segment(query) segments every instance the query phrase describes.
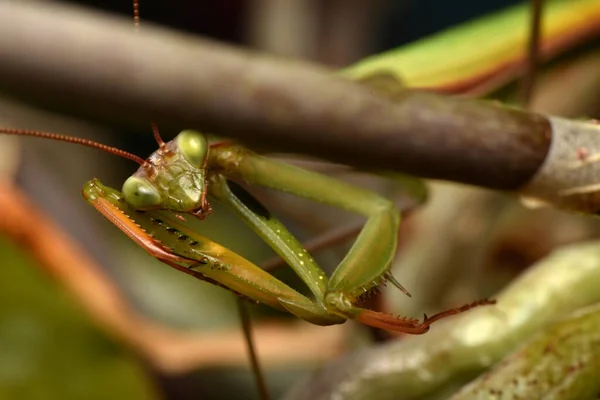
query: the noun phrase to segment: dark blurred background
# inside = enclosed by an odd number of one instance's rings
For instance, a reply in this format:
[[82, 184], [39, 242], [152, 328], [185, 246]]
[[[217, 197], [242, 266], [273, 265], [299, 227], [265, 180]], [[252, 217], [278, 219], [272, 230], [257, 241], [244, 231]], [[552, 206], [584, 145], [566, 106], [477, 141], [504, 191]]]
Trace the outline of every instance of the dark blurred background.
[[[317, 61], [330, 62], [336, 65], [349, 64], [368, 54], [396, 47], [489, 12], [520, 2], [516, 0], [491, 0], [487, 1], [463, 0], [452, 2], [441, 0], [235, 0], [203, 1], [182, 0], [174, 2], [154, 0], [142, 1], [140, 6], [142, 19], [224, 41], [272, 50], [298, 55]], [[127, 16], [132, 16], [132, 6], [126, 1], [72, 1]], [[328, 59], [327, 55], [318, 51], [323, 42], [329, 43], [334, 38], [339, 42], [331, 43], [348, 49], [347, 59]], [[278, 48], [277, 40], [289, 40], [290, 48]], [[305, 37], [292, 37], [292, 33], [305, 33]], [[336, 53], [340, 50], [331, 47], [329, 52]], [[304, 47], [297, 45], [304, 42]]]

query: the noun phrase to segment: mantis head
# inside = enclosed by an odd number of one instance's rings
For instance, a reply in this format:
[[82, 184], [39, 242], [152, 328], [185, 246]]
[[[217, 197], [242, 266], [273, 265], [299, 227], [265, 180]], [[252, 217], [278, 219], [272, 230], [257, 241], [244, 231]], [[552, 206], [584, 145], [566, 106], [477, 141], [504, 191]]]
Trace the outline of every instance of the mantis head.
[[206, 179], [208, 155], [210, 146], [206, 137], [201, 133], [191, 130], [182, 131], [175, 139], [166, 143], [162, 140], [155, 125], [153, 125], [155, 139], [159, 145], [159, 149], [146, 160], [120, 149], [89, 140], [60, 134], [40, 131], [5, 128], [0, 128], [0, 133], [24, 136], [32, 136], [78, 144], [102, 150], [129, 159], [138, 163], [140, 167], [123, 185], [122, 192], [125, 202], [135, 210], [168, 210], [184, 213], [191, 213], [201, 218], [209, 214], [211, 209], [206, 199], [207, 190]]
[[124, 182], [122, 189], [123, 198], [131, 207], [137, 210], [148, 210], [165, 209], [180, 212], [189, 212], [201, 215], [210, 211], [206, 198], [206, 168], [209, 150], [209, 144], [204, 134], [191, 130], [185, 130], [180, 133], [171, 141], [164, 143], [155, 129], [155, 136], [159, 144], [159, 149], [152, 154], [140, 167], [135, 173]]

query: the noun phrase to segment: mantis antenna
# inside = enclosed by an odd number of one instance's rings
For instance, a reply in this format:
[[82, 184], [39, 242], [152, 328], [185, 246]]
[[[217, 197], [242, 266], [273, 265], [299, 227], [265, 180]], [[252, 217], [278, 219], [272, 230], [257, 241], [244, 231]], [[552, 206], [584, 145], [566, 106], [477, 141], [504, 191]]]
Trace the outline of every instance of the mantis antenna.
[[[140, 23], [139, 0], [133, 0], [133, 9], [134, 31], [139, 34]], [[157, 143], [162, 150], [165, 146], [165, 142], [162, 139], [159, 132], [158, 125], [153, 121], [151, 124], [154, 137]]]
[[153, 122], [152, 124], [151, 124], [154, 137], [157, 143], [161, 149], [165, 147], [166, 145], [162, 138], [161, 138], [157, 124]]
[[84, 138], [73, 137], [66, 135], [48, 132], [32, 130], [31, 130], [0, 128], [1, 133], [24, 136], [30, 136], [43, 138], [77, 144], [101, 150], [126, 158], [135, 162], [142, 166], [146, 166], [148, 164], [145, 160], [138, 156], [115, 147], [110, 146]]

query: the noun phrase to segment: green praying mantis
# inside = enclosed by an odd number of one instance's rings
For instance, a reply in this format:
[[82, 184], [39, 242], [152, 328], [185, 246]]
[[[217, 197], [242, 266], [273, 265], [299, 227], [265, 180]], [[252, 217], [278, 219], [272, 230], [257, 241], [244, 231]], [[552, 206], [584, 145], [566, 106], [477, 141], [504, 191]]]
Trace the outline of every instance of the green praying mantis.
[[[358, 307], [354, 304], [364, 295], [386, 280], [405, 290], [388, 272], [395, 253], [401, 215], [392, 202], [376, 194], [330, 177], [263, 157], [240, 145], [230, 141], [209, 142], [206, 135], [187, 129], [166, 144], [154, 128], [159, 149], [146, 160], [120, 150], [85, 140], [47, 133], [4, 129], [4, 133], [39, 136], [92, 146], [134, 160], [140, 164], [139, 170], [124, 182], [122, 193], [105, 186], [95, 179], [85, 185], [83, 195], [98, 211], [154, 257], [176, 269], [227, 288], [244, 297], [290, 313], [309, 322], [320, 325], [338, 324], [350, 319], [378, 328], [413, 334], [426, 333], [432, 323], [447, 316], [463, 312], [475, 306], [493, 302], [484, 300], [436, 314], [421, 321], [386, 314]], [[293, 194], [358, 213], [367, 217], [367, 222], [349, 252], [329, 278], [291, 233], [256, 200], [232, 179], [236, 179]], [[308, 287], [315, 299], [310, 299], [237, 254], [186, 227], [184, 214], [203, 219], [212, 213], [209, 196], [228, 207], [280, 255]]]
[[[125, 182], [121, 191], [108, 188], [95, 179], [85, 185], [83, 193], [88, 202], [152, 256], [180, 271], [227, 288], [247, 299], [266, 304], [318, 325], [338, 324], [350, 319], [375, 327], [413, 334], [426, 333], [432, 323], [444, 317], [465, 311], [474, 306], [492, 303], [485, 300], [437, 314], [422, 321], [388, 315], [359, 307], [355, 303], [385, 280], [403, 289], [388, 272], [396, 250], [400, 214], [389, 200], [370, 192], [328, 177], [261, 156], [235, 142], [227, 140], [210, 141], [208, 136], [193, 130], [182, 131], [172, 142], [164, 143], [155, 129], [154, 135], [160, 148], [146, 160], [120, 150], [81, 139], [31, 131], [3, 129], [3, 133], [38, 136], [91, 146], [128, 158], [140, 164], [140, 169]], [[341, 72], [347, 78], [363, 80], [382, 73], [400, 78], [405, 85], [456, 93], [480, 93], [490, 88], [490, 81], [503, 82], [511, 77], [511, 67], [519, 62], [518, 54], [498, 50], [524, 47], [523, 37], [509, 29], [510, 34], [498, 41], [500, 46], [487, 53], [471, 45], [472, 55], [450, 60], [450, 73], [440, 73], [442, 65], [423, 61], [423, 56], [436, 49], [448, 52], [457, 41], [425, 42], [364, 61]], [[276, 189], [358, 213], [367, 217], [367, 222], [351, 250], [331, 276], [327, 277], [302, 246], [269, 211], [244, 190], [236, 181]], [[310, 290], [312, 298], [305, 296], [237, 254], [192, 230], [186, 225], [186, 218], [210, 218], [212, 200], [221, 202], [235, 213], [275, 250], [298, 275]], [[579, 26], [577, 16], [598, 8], [597, 1], [581, 0], [572, 2], [551, 1], [546, 11], [551, 18], [546, 26], [550, 34], [545, 44]], [[518, 16], [524, 16], [522, 8], [518, 14], [515, 10], [473, 23], [471, 27], [505, 29]], [[470, 65], [472, 69], [464, 70], [460, 65]], [[485, 62], [477, 62], [484, 54]], [[579, 7], [579, 13], [569, 12]]]
[[[243, 297], [290, 313], [313, 324], [322, 325], [339, 324], [351, 319], [373, 327], [412, 334], [422, 334], [428, 331], [431, 324], [441, 319], [493, 301], [482, 300], [419, 320], [394, 316], [356, 306], [362, 297], [387, 281], [409, 294], [389, 272], [396, 250], [401, 215], [391, 201], [371, 192], [327, 176], [263, 157], [232, 141], [226, 140], [209, 141], [206, 135], [194, 130], [185, 130], [170, 142], [164, 143], [155, 125], [152, 130], [160, 148], [145, 160], [121, 150], [87, 140], [52, 133], [2, 128], [1, 133], [34, 136], [91, 146], [137, 162], [141, 167], [124, 183], [121, 193], [105, 186], [95, 179], [84, 185], [83, 196], [90, 204], [152, 256], [178, 270], [226, 288]], [[367, 220], [351, 249], [329, 278], [297, 239], [264, 207], [234, 180], [286, 192], [363, 215]], [[186, 216], [203, 219], [212, 214], [209, 198], [224, 204], [260, 236], [295, 272], [311, 292], [312, 299], [300, 293], [239, 255], [186, 227]], [[134, 3], [134, 25], [139, 26], [138, 1]]]
[[[356, 306], [362, 296], [386, 281], [404, 289], [388, 272], [396, 251], [400, 215], [392, 202], [376, 194], [323, 175], [263, 157], [232, 141], [225, 140], [209, 141], [204, 134], [191, 130], [182, 131], [172, 142], [164, 143], [155, 128], [154, 132], [159, 149], [146, 160], [118, 149], [82, 139], [41, 132], [2, 128], [1, 133], [35, 136], [91, 146], [128, 158], [140, 164], [139, 170], [125, 182], [121, 192], [104, 186], [97, 179], [85, 184], [83, 195], [97, 210], [154, 257], [176, 269], [227, 288], [244, 297], [293, 314], [309, 322], [320, 325], [338, 324], [350, 319], [378, 328], [413, 334], [426, 333], [433, 322], [448, 316], [463, 312], [475, 306], [493, 303], [485, 300], [436, 314], [421, 321], [389, 315]], [[367, 221], [351, 249], [331, 276], [327, 276], [290, 232], [257, 201], [244, 190], [235, 180], [283, 191], [360, 214], [367, 217]], [[309, 289], [313, 298], [306, 297], [242, 257], [186, 227], [186, 216], [203, 219], [211, 214], [210, 198], [219, 201], [234, 212], [283, 258]], [[363, 79], [378, 74], [399, 71], [404, 84], [455, 92], [478, 80], [475, 76], [488, 77], [497, 72], [506, 73], [518, 57], [511, 53], [498, 58], [498, 49], [514, 48], [523, 37], [507, 35], [496, 50], [463, 75], [453, 77], [454, 86], [435, 79], [440, 76], [439, 71], [420, 68], [425, 53], [416, 51], [414, 46], [407, 48], [398, 62], [398, 54], [394, 52], [342, 71], [342, 75], [355, 79]], [[556, 2], [548, 11], [553, 17], [549, 25], [550, 36], [564, 34], [565, 27], [572, 28], [579, 21], [563, 11], [572, 9], [565, 2]], [[496, 29], [501, 29], [520, 12], [499, 14]], [[598, 2], [581, 0], [572, 3], [580, 7], [580, 15]], [[455, 44], [456, 33], [444, 42]]]

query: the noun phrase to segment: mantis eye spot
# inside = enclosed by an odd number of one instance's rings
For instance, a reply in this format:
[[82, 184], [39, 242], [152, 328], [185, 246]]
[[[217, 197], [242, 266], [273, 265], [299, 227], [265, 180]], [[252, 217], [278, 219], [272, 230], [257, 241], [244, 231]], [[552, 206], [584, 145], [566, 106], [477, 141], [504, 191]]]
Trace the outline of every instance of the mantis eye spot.
[[203, 168], [205, 164], [208, 155], [209, 145], [205, 136], [198, 132], [191, 130], [185, 130], [180, 132], [176, 139], [176, 142], [179, 150], [184, 157], [189, 163], [198, 168]]
[[133, 208], [137, 210], [142, 210], [156, 208], [161, 205], [162, 201], [160, 194], [157, 189], [145, 180], [132, 176], [125, 181], [122, 190], [123, 196], [126, 202]]

